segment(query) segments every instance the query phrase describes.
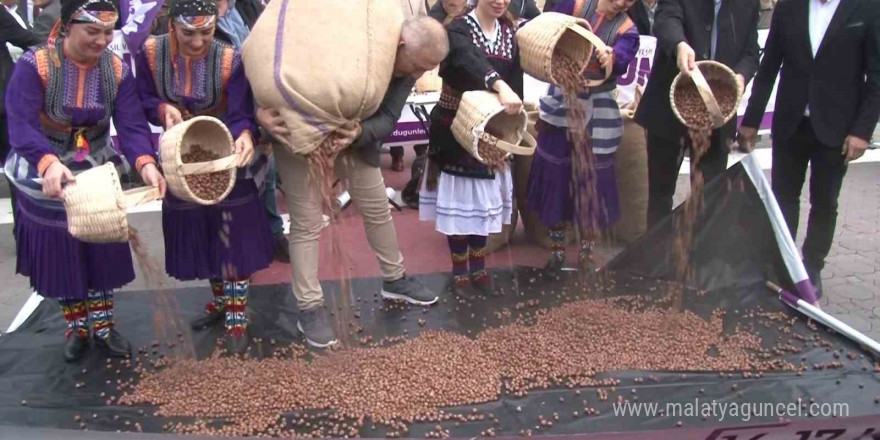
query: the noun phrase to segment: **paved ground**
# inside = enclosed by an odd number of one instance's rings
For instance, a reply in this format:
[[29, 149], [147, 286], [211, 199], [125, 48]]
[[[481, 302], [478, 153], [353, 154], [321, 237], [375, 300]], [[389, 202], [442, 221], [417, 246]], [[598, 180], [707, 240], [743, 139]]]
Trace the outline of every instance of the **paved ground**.
[[[880, 265], [880, 181], [877, 177], [880, 170], [880, 163], [852, 164], [845, 181], [840, 201], [840, 210], [835, 241], [824, 276], [826, 296], [822, 301], [823, 308], [876, 340], [880, 339]], [[15, 251], [9, 223], [0, 225], [0, 332], [5, 329], [30, 294], [27, 279], [15, 274]], [[439, 270], [446, 270], [446, 250], [441, 238], [432, 235], [424, 238], [401, 237], [401, 245], [409, 270], [416, 273], [438, 270], [437, 258], [443, 261]], [[526, 243], [521, 230], [514, 238], [511, 252], [502, 252], [490, 257], [490, 264], [505, 266], [509, 264], [540, 265], [546, 257], [545, 251]], [[161, 255], [162, 244], [160, 215], [157, 211], [131, 215], [132, 222], [146, 239], [153, 255]], [[289, 266], [276, 263], [260, 275], [263, 282], [276, 282], [289, 280]], [[802, 197], [802, 229], [797, 242], [802, 243], [804, 229], [807, 223], [808, 185]], [[687, 176], [681, 175], [675, 203], [682, 201], [687, 196]], [[400, 188], [408, 173], [386, 174], [390, 186]], [[413, 221], [414, 211], [394, 213], [396, 223]], [[374, 275], [375, 264], [371, 263], [368, 268], [356, 269], [356, 276]], [[443, 252], [425, 252], [424, 239], [432, 241], [431, 249], [441, 245]], [[346, 242], [367, 244], [364, 238], [346, 236]], [[358, 221], [349, 218], [355, 232], [363, 230]], [[126, 289], [144, 289], [142, 282], [137, 281]], [[192, 284], [175, 282], [169, 288], [183, 287]], [[350, 252], [358, 252], [357, 244]], [[614, 248], [605, 253], [614, 253]]]

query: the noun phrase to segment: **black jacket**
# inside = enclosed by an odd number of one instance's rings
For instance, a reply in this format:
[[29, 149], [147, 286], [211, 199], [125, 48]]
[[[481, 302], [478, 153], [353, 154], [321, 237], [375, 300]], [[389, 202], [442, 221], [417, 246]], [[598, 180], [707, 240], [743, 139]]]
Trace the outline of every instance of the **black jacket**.
[[531, 19], [537, 16], [541, 13], [534, 0], [511, 0], [508, 9], [515, 17], [525, 19]]
[[[11, 76], [14, 65], [6, 43], [10, 43], [25, 50], [32, 46], [38, 45], [45, 41], [32, 32], [21, 27], [15, 18], [4, 8], [0, 6], [0, 98], [5, 98], [5, 89], [8, 81]], [[5, 99], [0, 99], [0, 115], [5, 115]]]
[[351, 147], [355, 149], [366, 163], [374, 167], [380, 167], [380, 154], [381, 146], [388, 137], [392, 134], [401, 115], [404, 107], [416, 81], [407, 75], [407, 77], [393, 78], [378, 110], [371, 116], [361, 121], [361, 127], [362, 131], [360, 137], [353, 142]]
[[652, 32], [649, 13], [645, 5], [642, 0], [636, 0], [632, 7], [627, 10], [627, 14], [637, 27], [640, 35], [653, 35]]
[[842, 147], [847, 134], [870, 140], [880, 114], [880, 0], [841, 0], [814, 59], [808, 28], [809, 2], [802, 0], [785, 0], [776, 6], [762, 61], [743, 122], [745, 126], [758, 128], [778, 72], [780, 76], [772, 127], [774, 140], [786, 140], [794, 134], [809, 103], [811, 124], [819, 140], [829, 146]]
[[11, 76], [14, 66], [6, 43], [10, 43], [23, 49], [26, 50], [31, 46], [35, 46], [45, 41], [29, 30], [22, 28], [14, 17], [4, 8], [0, 5], [0, 131], [0, 164], [4, 161], [8, 152], [6, 125], [5, 91], [8, 81]]
[[[714, 16], [714, 0], [660, 0], [656, 12], [653, 31], [657, 41], [657, 47], [647, 87], [635, 116], [635, 120], [653, 135], [659, 136], [673, 142], [679, 141], [686, 133], [685, 128], [672, 113], [669, 94], [672, 81], [679, 72], [677, 65], [677, 45], [684, 40], [695, 50], [697, 61], [710, 59], [711, 43], [711, 33]], [[754, 76], [759, 64], [759, 47], [757, 39], [757, 28], [759, 8], [759, 0], [723, 0], [718, 19], [719, 26], [716, 60], [726, 65], [749, 81]], [[735, 129], [736, 117], [721, 129], [724, 136], [732, 136]]]

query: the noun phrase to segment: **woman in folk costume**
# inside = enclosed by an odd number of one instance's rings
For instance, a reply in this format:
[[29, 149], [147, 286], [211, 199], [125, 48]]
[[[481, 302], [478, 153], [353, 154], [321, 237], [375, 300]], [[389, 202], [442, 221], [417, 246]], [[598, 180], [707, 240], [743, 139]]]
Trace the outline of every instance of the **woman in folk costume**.
[[487, 295], [495, 295], [491, 279], [484, 268], [484, 251], [489, 233], [501, 232], [503, 224], [510, 224], [512, 211], [512, 180], [509, 166], [500, 169], [491, 169], [478, 161], [455, 140], [450, 128], [457, 111], [459, 100], [463, 92], [478, 90], [496, 91], [507, 113], [515, 114], [521, 111], [523, 79], [513, 20], [507, 10], [510, 0], [479, 0], [472, 11], [454, 20], [447, 26], [450, 48], [449, 56], [440, 66], [439, 74], [443, 79], [443, 88], [439, 102], [432, 112], [431, 121], [429, 168], [420, 193], [420, 219], [436, 221], [436, 230], [446, 235], [452, 256], [453, 270], [452, 292], [463, 299], [472, 299], [475, 291]]
[[166, 254], [166, 272], [178, 280], [209, 279], [214, 299], [206, 305], [206, 315], [190, 323], [194, 329], [202, 329], [225, 320], [228, 350], [232, 353], [244, 353], [248, 344], [246, 308], [250, 275], [270, 265], [272, 257], [272, 238], [250, 165], [254, 154], [255, 113], [253, 96], [245, 75], [239, 52], [231, 46], [214, 38], [218, 9], [214, 0], [176, 0], [169, 6], [170, 28], [168, 35], [148, 38], [136, 60], [138, 86], [147, 117], [154, 124], [169, 128], [194, 116], [205, 115], [216, 117], [225, 123], [235, 140], [235, 151], [240, 154], [236, 184], [226, 199], [216, 205], [204, 206], [183, 201], [168, 193], [163, 205], [163, 226]]
[[[596, 235], [619, 220], [620, 212], [615, 173], [615, 154], [623, 133], [623, 123], [615, 98], [616, 78], [624, 73], [639, 49], [639, 33], [625, 12], [636, 0], [561, 0], [555, 7], [554, 11], [585, 19], [599, 38], [609, 47], [605, 50], [597, 50], [584, 73], [586, 78], [604, 77], [606, 66], [612, 65], [611, 76], [602, 84], [578, 93], [578, 100], [586, 110], [586, 133], [593, 156], [595, 191], [586, 190], [588, 176], [573, 176], [573, 148], [584, 148], [573, 144], [569, 135], [569, 110], [564, 100], [565, 90], [552, 85], [540, 102], [540, 120], [538, 124], [538, 146], [531, 168], [527, 205], [529, 209], [538, 213], [540, 221], [550, 229], [551, 255], [546, 267], [551, 272], [559, 271], [565, 264], [566, 224], [572, 222], [581, 226], [582, 237], [579, 259], [581, 267], [585, 269], [591, 264], [591, 252]], [[572, 192], [572, 185], [580, 185], [580, 191], [586, 191], [587, 197], [596, 197], [595, 203], [589, 200], [583, 212], [578, 212]]]
[[75, 184], [74, 174], [109, 162], [122, 166], [122, 159], [111, 145], [109, 130], [111, 116], [118, 131], [121, 151], [147, 184], [159, 187], [164, 194], [165, 182], [155, 164], [148, 124], [143, 115], [134, 77], [125, 63], [108, 49], [118, 16], [114, 3], [103, 0], [66, 0], [62, 5], [61, 17], [52, 32], [47, 43], [24, 54], [15, 67], [6, 94], [11, 151], [6, 162], [6, 175], [18, 189], [17, 272], [30, 278], [31, 285], [41, 296], [57, 298], [68, 323], [64, 353], [67, 362], [79, 359], [89, 346], [89, 320], [96, 344], [109, 356], [123, 357], [130, 354], [130, 345], [114, 328], [112, 290], [129, 283], [135, 276], [129, 244], [92, 244], [79, 241], [68, 233], [63, 184]]

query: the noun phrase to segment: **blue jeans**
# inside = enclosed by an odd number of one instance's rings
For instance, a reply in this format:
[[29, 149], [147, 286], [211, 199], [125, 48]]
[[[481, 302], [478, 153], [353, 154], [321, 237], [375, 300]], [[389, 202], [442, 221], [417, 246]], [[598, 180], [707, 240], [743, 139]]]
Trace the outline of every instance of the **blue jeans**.
[[276, 196], [277, 182], [277, 167], [274, 155], [268, 157], [268, 170], [264, 187], [264, 191], [262, 195], [265, 209], [269, 222], [272, 234], [274, 238], [282, 237], [284, 233], [283, 226], [283, 220], [278, 213]]

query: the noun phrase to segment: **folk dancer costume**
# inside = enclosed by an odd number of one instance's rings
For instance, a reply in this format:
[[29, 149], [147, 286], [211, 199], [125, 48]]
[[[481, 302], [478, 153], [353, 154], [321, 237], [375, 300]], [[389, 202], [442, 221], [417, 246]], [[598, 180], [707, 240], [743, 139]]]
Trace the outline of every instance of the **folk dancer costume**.
[[[577, 147], [570, 141], [569, 130], [568, 109], [564, 101], [564, 89], [551, 85], [547, 95], [540, 100], [537, 148], [530, 173], [527, 208], [539, 214], [539, 220], [550, 229], [551, 257], [547, 265], [547, 270], [558, 271], [565, 263], [566, 223], [573, 222], [593, 229], [593, 233], [606, 229], [618, 221], [621, 215], [615, 177], [615, 154], [623, 134], [623, 123], [615, 97], [616, 78], [624, 73], [639, 49], [639, 35], [632, 21], [623, 12], [609, 19], [597, 11], [599, 0], [563, 0], [555, 6], [554, 11], [586, 19], [590, 24], [594, 33], [613, 49], [612, 75], [602, 84], [579, 93], [577, 98], [587, 111], [587, 133], [594, 157], [595, 187], [594, 196], [598, 198], [598, 203], [588, 206], [583, 213], [577, 212], [572, 191], [573, 177], [577, 177], [577, 184], [584, 188], [587, 184], [587, 176], [573, 176], [572, 149]], [[594, 238], [588, 233], [582, 237], [579, 259], [582, 268], [589, 264]], [[602, 77], [602, 68], [594, 57], [584, 73], [587, 78]]]
[[[166, 273], [179, 280], [209, 279], [213, 300], [205, 306], [207, 315], [193, 322], [193, 328], [203, 328], [225, 319], [226, 332], [233, 351], [241, 353], [247, 346], [247, 326], [246, 307], [250, 275], [270, 265], [272, 254], [272, 241], [265, 212], [252, 176], [257, 171], [254, 166], [239, 169], [236, 182], [229, 196], [217, 205], [205, 206], [183, 201], [169, 193], [163, 203], [163, 227], [166, 255]], [[166, 35], [148, 38], [136, 61], [138, 86], [147, 118], [152, 124], [164, 126], [164, 107], [170, 105], [180, 110], [184, 120], [200, 115], [209, 115], [222, 120], [236, 140], [245, 132], [256, 133], [254, 102], [238, 50], [214, 38], [206, 56], [200, 59], [191, 59], [179, 53], [173, 30]], [[176, 26], [195, 30], [204, 29], [216, 24], [217, 4], [210, 0], [179, 0], [170, 7], [171, 20]], [[259, 166], [265, 166], [267, 160], [262, 155], [253, 162]], [[220, 235], [228, 225], [228, 234]]]
[[510, 224], [513, 207], [512, 180], [509, 165], [501, 171], [493, 170], [478, 161], [456, 141], [451, 130], [451, 124], [456, 114], [462, 93], [474, 90], [491, 90], [496, 81], [503, 80], [521, 97], [523, 86], [523, 77], [514, 27], [503, 20], [496, 20], [495, 33], [486, 35], [477, 20], [475, 10], [448, 24], [450, 53], [438, 70], [444, 84], [439, 103], [432, 111], [428, 169], [420, 191], [420, 220], [435, 221], [437, 231], [447, 235], [453, 266], [453, 292], [467, 298], [470, 285], [486, 295], [494, 295], [491, 280], [484, 267], [485, 248], [489, 234], [501, 232], [503, 225]]
[[114, 329], [112, 291], [132, 281], [135, 277], [129, 243], [95, 244], [81, 242], [68, 233], [67, 217], [62, 200], [48, 198], [42, 191], [42, 177], [53, 163], [59, 162], [70, 169], [74, 174], [109, 162], [122, 167], [122, 159], [111, 143], [109, 131], [111, 117], [118, 130], [121, 150], [126, 160], [139, 170], [148, 163], [156, 163], [152, 153], [149, 125], [143, 115], [134, 77], [126, 64], [107, 48], [93, 66], [81, 65], [69, 58], [64, 47], [68, 26], [74, 23], [90, 23], [112, 28], [119, 16], [114, 4], [104, 0], [71, 0], [64, 3], [62, 14], [47, 42], [22, 56], [10, 80], [6, 95], [11, 149], [5, 165], [6, 175], [17, 188], [17, 273], [28, 276], [32, 287], [39, 295], [58, 299], [67, 323], [65, 356], [69, 362], [81, 357], [88, 345], [90, 320], [96, 344], [113, 356], [121, 357], [130, 353], [130, 345]]

